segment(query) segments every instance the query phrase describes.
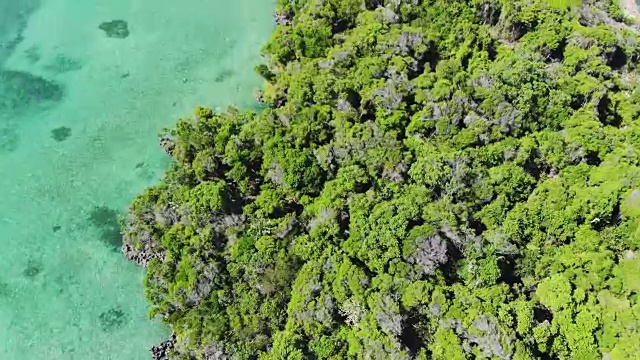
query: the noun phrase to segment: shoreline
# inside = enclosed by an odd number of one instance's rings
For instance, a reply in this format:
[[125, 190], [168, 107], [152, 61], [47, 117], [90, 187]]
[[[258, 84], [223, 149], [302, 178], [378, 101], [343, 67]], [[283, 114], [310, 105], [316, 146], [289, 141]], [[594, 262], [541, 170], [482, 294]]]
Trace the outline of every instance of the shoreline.
[[619, 4], [626, 15], [633, 18], [634, 20], [639, 21], [640, 21], [640, 9], [639, 11], [638, 6], [635, 1], [636, 0], [621, 0]]

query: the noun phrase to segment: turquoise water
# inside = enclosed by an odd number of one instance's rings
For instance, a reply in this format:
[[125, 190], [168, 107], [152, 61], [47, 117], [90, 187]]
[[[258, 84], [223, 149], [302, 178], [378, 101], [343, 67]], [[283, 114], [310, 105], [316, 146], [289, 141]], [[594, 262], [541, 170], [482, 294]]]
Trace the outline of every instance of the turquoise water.
[[252, 89], [260, 83], [251, 70], [259, 60], [258, 51], [271, 32], [273, 1], [241, 0], [183, 0], [178, 2], [166, 0], [0, 0], [0, 255], [0, 360], [49, 359], [149, 359], [148, 347], [167, 336], [167, 330], [156, 321], [148, 320], [142, 284], [142, 270], [125, 261], [117, 250], [119, 246], [117, 218], [134, 196], [159, 178], [168, 161], [157, 145], [157, 132], [200, 104], [216, 107], [252, 105]]

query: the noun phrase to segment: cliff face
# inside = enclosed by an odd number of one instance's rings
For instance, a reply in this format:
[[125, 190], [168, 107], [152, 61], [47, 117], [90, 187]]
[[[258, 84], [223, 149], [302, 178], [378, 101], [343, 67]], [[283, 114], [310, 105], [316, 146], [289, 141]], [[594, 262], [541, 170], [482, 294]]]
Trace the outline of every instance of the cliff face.
[[255, 68], [266, 81], [260, 98], [269, 106], [258, 113], [233, 109], [220, 113], [199, 107], [191, 118], [183, 119], [161, 141], [175, 161], [162, 183], [145, 191], [131, 206], [125, 237], [128, 250], [151, 254], [145, 283], [153, 311], [175, 329], [175, 345], [169, 355], [183, 358], [292, 359], [486, 359], [627, 359], [640, 357], [637, 281], [640, 215], [637, 192], [640, 187], [640, 97], [637, 68], [640, 50], [636, 28], [614, 1], [366, 0], [282, 1], [278, 2], [275, 19], [278, 25], [264, 49], [265, 64]]

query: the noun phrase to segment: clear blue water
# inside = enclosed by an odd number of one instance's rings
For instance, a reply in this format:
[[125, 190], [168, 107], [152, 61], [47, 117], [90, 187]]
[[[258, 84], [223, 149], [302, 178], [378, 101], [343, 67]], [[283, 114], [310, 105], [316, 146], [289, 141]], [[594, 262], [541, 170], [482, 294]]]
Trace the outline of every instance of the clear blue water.
[[243, 0], [227, 1], [184, 0], [179, 2], [164, 0], [0, 0], [0, 254], [0, 359], [16, 360], [49, 359], [149, 359], [148, 348], [169, 334], [159, 322], [148, 320], [141, 270], [126, 261], [117, 250], [119, 240], [117, 218], [136, 194], [159, 179], [168, 161], [157, 145], [157, 133], [199, 104], [213, 106], [252, 106], [252, 90], [261, 84], [251, 70], [259, 60], [259, 49], [271, 32], [272, 1]]

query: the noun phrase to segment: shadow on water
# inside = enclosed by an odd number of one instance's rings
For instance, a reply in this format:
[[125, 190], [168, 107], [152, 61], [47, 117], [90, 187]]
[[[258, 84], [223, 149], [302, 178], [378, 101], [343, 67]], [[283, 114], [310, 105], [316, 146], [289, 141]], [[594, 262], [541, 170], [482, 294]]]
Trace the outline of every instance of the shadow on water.
[[119, 219], [119, 212], [106, 206], [96, 206], [90, 211], [89, 218], [89, 223], [100, 232], [100, 240], [108, 246], [114, 251], [119, 252], [122, 245], [122, 240], [121, 229]]

